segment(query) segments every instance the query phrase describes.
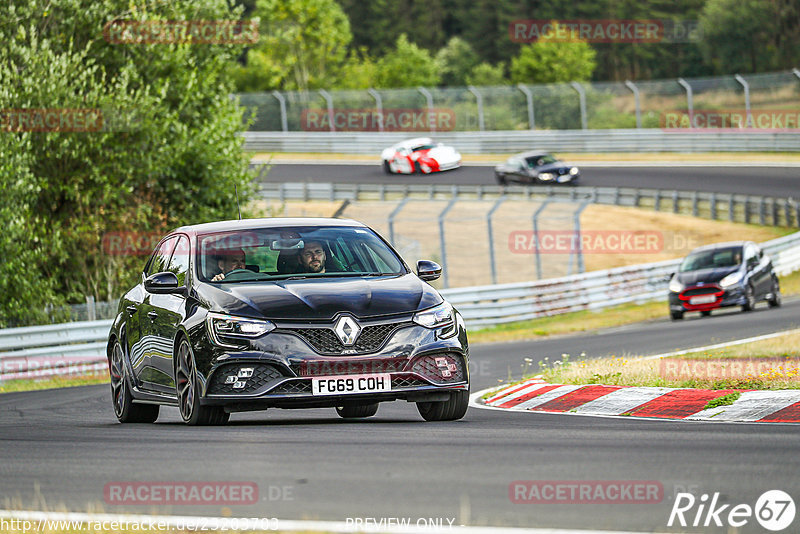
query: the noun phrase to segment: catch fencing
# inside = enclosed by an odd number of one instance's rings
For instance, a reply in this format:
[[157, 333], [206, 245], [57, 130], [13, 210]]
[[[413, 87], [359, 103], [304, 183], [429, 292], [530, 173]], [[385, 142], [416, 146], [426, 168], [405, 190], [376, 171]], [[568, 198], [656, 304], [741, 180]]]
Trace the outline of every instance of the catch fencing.
[[[680, 259], [661, 262], [592, 272], [559, 278], [526, 283], [494, 285], [442, 290], [442, 294], [460, 310], [469, 328], [485, 327], [581, 310], [596, 310], [624, 303], [663, 300], [666, 295], [668, 276], [676, 270]], [[34, 378], [91, 372], [103, 372], [107, 367], [105, 349], [111, 321], [84, 322], [0, 330], [0, 380], [19, 378]], [[800, 269], [800, 231], [765, 243], [761, 246], [772, 258], [778, 273], [784, 275]]]
[[[715, 129], [737, 127], [740, 121], [743, 127], [798, 129], [798, 124], [781, 111], [797, 110], [800, 99], [800, 69], [780, 72], [700, 78], [591, 83], [575, 82], [557, 84], [413, 88], [251, 93], [235, 95], [240, 104], [248, 110], [250, 132], [318, 132], [339, 133], [362, 131], [384, 134], [393, 131], [434, 133], [533, 130], [651, 129], [683, 127], [682, 121], [689, 119], [691, 126]], [[342, 144], [335, 151], [349, 152], [356, 147]], [[322, 151], [309, 146], [305, 151]]]

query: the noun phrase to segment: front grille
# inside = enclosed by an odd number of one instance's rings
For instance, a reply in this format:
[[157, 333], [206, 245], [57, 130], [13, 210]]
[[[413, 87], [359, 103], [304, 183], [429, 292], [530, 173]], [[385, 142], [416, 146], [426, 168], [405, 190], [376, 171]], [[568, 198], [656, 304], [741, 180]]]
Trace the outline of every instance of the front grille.
[[392, 390], [398, 389], [411, 388], [426, 386], [431, 386], [424, 381], [417, 378], [409, 377], [394, 377], [392, 380]]
[[722, 290], [716, 286], [702, 286], [696, 288], [686, 289], [680, 294], [687, 297], [702, 295], [713, 294]]
[[412, 322], [388, 323], [363, 327], [353, 347], [344, 347], [332, 328], [325, 327], [321, 328], [291, 328], [281, 329], [281, 331], [291, 333], [303, 339], [317, 352], [321, 354], [332, 355], [342, 354], [347, 349], [351, 349], [359, 353], [368, 353], [378, 351], [394, 333], [398, 329], [412, 325]]
[[208, 394], [248, 394], [256, 392], [266, 385], [281, 379], [283, 375], [273, 366], [268, 364], [235, 363], [222, 366], [215, 372], [209, 384]]
[[436, 383], [454, 383], [461, 382], [466, 380], [464, 371], [463, 360], [460, 356], [448, 353], [423, 355], [415, 359], [412, 365], [411, 370]]
[[289, 381], [281, 385], [274, 390], [269, 393], [271, 394], [285, 394], [308, 393], [312, 392], [311, 382], [306, 380], [301, 381]]
[[334, 360], [313, 360], [305, 361], [297, 365], [293, 365], [292, 368], [299, 376], [328, 376], [362, 374], [389, 373], [399, 372], [403, 370], [408, 360], [405, 358], [374, 358], [355, 360], [338, 358]]

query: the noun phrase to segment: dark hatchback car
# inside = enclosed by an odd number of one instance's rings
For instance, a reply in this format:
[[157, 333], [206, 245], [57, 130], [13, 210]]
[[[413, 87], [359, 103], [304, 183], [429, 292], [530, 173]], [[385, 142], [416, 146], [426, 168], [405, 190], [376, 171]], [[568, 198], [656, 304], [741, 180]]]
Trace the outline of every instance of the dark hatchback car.
[[428, 282], [439, 277], [442, 268], [432, 261], [418, 261], [416, 275], [378, 234], [359, 222], [336, 219], [259, 219], [202, 224], [177, 228], [160, 241], [141, 274], [141, 282], [123, 296], [109, 336], [108, 354], [114, 412], [120, 422], [154, 422], [162, 405], [178, 406], [183, 421], [189, 424], [225, 424], [231, 412], [276, 408], [309, 408], [334, 407], [342, 418], [374, 416], [380, 402], [398, 400], [414, 402], [425, 420], [453, 420], [462, 418], [467, 410], [469, 393], [468, 346], [463, 318]]
[[517, 182], [523, 184], [563, 184], [576, 185], [580, 177], [580, 172], [578, 168], [567, 164], [559, 160], [552, 155], [541, 151], [529, 151], [512, 156], [505, 163], [495, 167], [495, 178], [499, 184], [504, 185], [510, 182]]
[[740, 305], [743, 311], [751, 311], [759, 300], [766, 300], [770, 307], [780, 306], [781, 300], [779, 281], [770, 259], [754, 242], [731, 242], [709, 245], [695, 249], [683, 260], [678, 271], [672, 275], [669, 285], [669, 309], [672, 320], [681, 320], [685, 312], [699, 311], [703, 315], [710, 315], [713, 309]]

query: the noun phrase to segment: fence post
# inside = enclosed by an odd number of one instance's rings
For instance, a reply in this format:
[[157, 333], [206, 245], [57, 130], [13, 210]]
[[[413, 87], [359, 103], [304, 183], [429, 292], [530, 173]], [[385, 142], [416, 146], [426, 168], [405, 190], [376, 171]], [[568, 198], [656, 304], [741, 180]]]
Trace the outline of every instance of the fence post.
[[686, 90], [687, 100], [688, 113], [690, 122], [690, 127], [694, 128], [695, 126], [693, 114], [693, 93], [691, 85], [682, 78], [678, 78], [678, 83]]
[[693, 190], [692, 195], [692, 214], [694, 217], [698, 217], [699, 212], [698, 205], [698, 192]]
[[325, 89], [321, 89], [317, 91], [326, 101], [330, 126], [330, 131], [335, 132], [333, 101], [332, 96]]
[[745, 99], [746, 121], [746, 127], [753, 127], [753, 121], [751, 111], [750, 96], [749, 85], [747, 81], [741, 76], [739, 74], [735, 74], [734, 78], [743, 86]]
[[492, 217], [496, 211], [505, 200], [505, 195], [501, 195], [494, 204], [487, 214], [487, 227], [488, 237], [489, 253], [491, 274], [492, 284], [497, 284], [497, 279], [494, 244], [493, 234]]
[[376, 103], [376, 107], [378, 122], [378, 127], [380, 132], [384, 132], [384, 122], [382, 100], [381, 96], [376, 90], [372, 88], [368, 88], [367, 91], [374, 99]]
[[546, 198], [541, 205], [535, 212], [533, 216], [533, 229], [534, 231], [533, 238], [535, 250], [536, 262], [537, 279], [542, 279], [541, 272], [542, 271], [541, 264], [541, 260], [539, 247], [538, 224], [538, 218], [541, 213], [550, 202], [551, 198]]
[[430, 132], [435, 132], [435, 118], [433, 106], [433, 98], [431, 93], [424, 87], [421, 86], [417, 88], [420, 93], [425, 97], [427, 101], [428, 111], [428, 124]]
[[279, 101], [281, 117], [281, 126], [283, 132], [288, 132], [288, 126], [286, 104], [285, 98], [278, 90], [272, 91], [272, 95]]
[[87, 321], [96, 321], [96, 312], [95, 301], [94, 296], [86, 296], [87, 314]]
[[526, 97], [529, 128], [533, 131], [535, 128], [535, 119], [534, 112], [533, 97], [531, 92], [529, 88], [523, 84], [518, 84], [517, 88], [524, 93]]
[[761, 195], [759, 202], [759, 222], [762, 226], [766, 224], [766, 206], [765, 197]]
[[577, 251], [571, 251], [568, 266], [567, 276], [572, 275], [572, 262], [573, 254], [576, 254], [578, 259], [578, 273], [582, 273], [585, 272], [584, 260], [582, 250], [580, 215], [590, 203], [589, 201], [584, 201], [580, 206], [573, 216], [573, 222], [576, 239], [574, 241], [577, 247]]
[[636, 126], [637, 130], [642, 128], [641, 117], [640, 100], [640, 96], [638, 88], [634, 83], [629, 80], [625, 80], [625, 85], [633, 92], [635, 100], [635, 106]]
[[710, 195], [709, 204], [710, 202], [710, 217], [712, 220], [716, 220], [717, 218], [716, 199], [716, 194], [717, 193], [713, 192]]
[[569, 83], [573, 88], [579, 94], [581, 121], [582, 130], [586, 130], [588, 128], [587, 124], [586, 107], [586, 98], [585, 91], [582, 85], [577, 82], [573, 81]]
[[454, 195], [448, 204], [440, 214], [439, 213], [438, 219], [440, 238], [440, 242], [443, 277], [443, 282], [444, 288], [449, 288], [449, 280], [446, 253], [446, 245], [444, 223], [445, 217], [458, 200], [458, 197]]
[[389, 236], [389, 240], [392, 246], [396, 248], [396, 245], [394, 231], [394, 220], [399, 213], [408, 201], [409, 200], [408, 196], [405, 196], [394, 210], [389, 214], [388, 218]]
[[786, 223], [785, 225], [786, 227], [790, 227], [792, 226], [792, 222], [790, 204], [791, 199], [785, 199], [784, 202], [784, 214]]
[[660, 189], [657, 189], [654, 196], [654, 210], [656, 211], [660, 211], [661, 191]]
[[476, 98], [478, 114], [479, 124], [479, 131], [484, 131], [484, 114], [483, 107], [482, 96], [475, 86], [469, 85], [468, 89]]
[[750, 211], [750, 197], [746, 195], [744, 203], [745, 220], [744, 222], [748, 224], [750, 223], [750, 219], [751, 215]]
[[673, 207], [673, 213], [679, 213], [679, 200], [678, 191], [674, 190], [672, 195]]
[[734, 222], [735, 218], [735, 208], [734, 195], [730, 193], [729, 197], [728, 208], [728, 217], [730, 222]]

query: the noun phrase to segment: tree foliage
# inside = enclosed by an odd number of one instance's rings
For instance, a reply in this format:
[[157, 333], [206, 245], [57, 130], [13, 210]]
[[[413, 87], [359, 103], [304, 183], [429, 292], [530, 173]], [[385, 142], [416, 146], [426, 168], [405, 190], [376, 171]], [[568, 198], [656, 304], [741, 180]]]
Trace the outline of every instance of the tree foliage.
[[435, 60], [428, 51], [410, 42], [405, 34], [401, 34], [395, 44], [395, 48], [377, 61], [376, 87], [401, 87], [434, 86], [438, 84], [440, 79], [440, 74], [438, 66]]
[[[239, 46], [189, 44], [115, 44], [103, 39], [103, 26], [111, 20], [224, 20], [238, 17], [223, 0], [206, 0], [201, 7], [188, 0], [139, 5], [125, 0], [97, 0], [93, 2], [31, 0], [22, 5], [0, 5], [0, 39], [7, 45], [0, 50], [0, 110], [91, 110], [103, 118], [99, 128], [86, 131], [35, 131], [6, 122], [0, 136], [0, 171], [4, 195], [0, 223], [10, 231], [0, 239], [0, 255], [7, 260], [0, 264], [0, 290], [8, 289], [0, 303], [0, 326], [36, 320], [46, 302], [82, 301], [85, 294], [100, 300], [119, 297], [119, 290], [134, 281], [146, 258], [104, 246], [104, 238], [113, 232], [129, 232], [135, 235], [165, 232], [175, 226], [234, 216], [236, 208], [234, 185], [245, 200], [252, 188], [238, 132], [242, 126], [242, 112], [229, 95], [233, 89], [228, 73], [229, 66], [240, 52]], [[61, 111], [61, 116], [76, 116], [75, 111]]]
[[553, 83], [573, 81], [586, 81], [590, 79], [596, 64], [595, 58], [596, 54], [589, 44], [580, 40], [561, 41], [550, 37], [543, 36], [535, 42], [524, 46], [519, 55], [513, 58], [511, 62], [511, 78], [514, 83]]

